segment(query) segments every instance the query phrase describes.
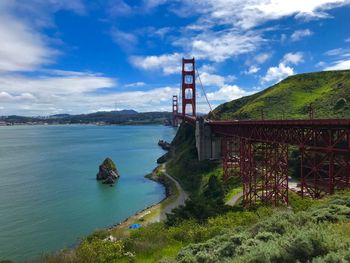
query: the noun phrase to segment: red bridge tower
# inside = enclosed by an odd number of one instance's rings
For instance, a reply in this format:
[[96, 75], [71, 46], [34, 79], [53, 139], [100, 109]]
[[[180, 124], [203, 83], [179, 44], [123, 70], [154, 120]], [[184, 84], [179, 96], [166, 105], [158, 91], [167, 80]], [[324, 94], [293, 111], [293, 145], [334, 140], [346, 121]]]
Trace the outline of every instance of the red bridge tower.
[[186, 106], [191, 104], [192, 112], [191, 116], [195, 117], [196, 115], [196, 95], [195, 74], [195, 60], [194, 58], [190, 59], [184, 59], [183, 57], [182, 64], [182, 113], [183, 117], [185, 117], [187, 113], [186, 112]]

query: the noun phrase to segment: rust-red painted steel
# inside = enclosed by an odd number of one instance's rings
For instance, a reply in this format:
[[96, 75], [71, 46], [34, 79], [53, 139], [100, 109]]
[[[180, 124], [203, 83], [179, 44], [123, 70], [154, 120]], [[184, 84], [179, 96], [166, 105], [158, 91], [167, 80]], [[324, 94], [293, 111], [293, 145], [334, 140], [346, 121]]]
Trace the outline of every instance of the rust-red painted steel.
[[191, 106], [191, 116], [195, 117], [196, 115], [196, 88], [195, 67], [195, 59], [193, 58], [191, 59], [183, 59], [182, 62], [182, 113], [183, 117], [184, 117], [190, 113], [186, 113], [186, 106], [189, 105]]
[[[288, 202], [288, 198], [287, 194], [288, 184], [285, 180], [287, 170], [281, 167], [287, 167], [288, 158], [283, 147], [290, 145], [295, 146], [299, 149], [300, 154], [301, 196], [307, 195], [313, 198], [320, 198], [326, 194], [333, 194], [336, 189], [342, 189], [350, 187], [350, 119], [313, 119], [311, 120], [265, 120], [253, 121], [249, 120], [239, 121], [206, 121], [215, 133], [221, 135], [223, 138], [235, 136], [241, 138], [242, 146], [243, 151], [240, 152], [240, 159], [245, 159], [244, 163], [240, 165], [241, 172], [244, 184], [244, 199], [245, 205], [251, 205], [256, 202], [257, 198], [265, 202], [278, 204], [281, 201]], [[269, 171], [275, 176], [274, 181], [277, 182], [273, 191], [269, 191], [265, 188], [270, 184], [259, 173], [259, 171]], [[278, 155], [272, 155], [268, 152], [257, 154], [253, 147], [265, 147], [265, 149], [271, 148], [271, 144], [279, 156], [284, 156], [284, 159], [277, 159], [273, 166], [271, 162]], [[258, 196], [265, 192], [272, 192], [274, 197], [280, 195], [283, 188], [281, 198], [277, 199], [272, 202], [268, 195]], [[256, 157], [259, 160], [264, 160], [269, 164], [262, 170], [260, 169], [261, 163], [255, 161]], [[226, 174], [226, 180], [230, 175]], [[224, 163], [224, 168], [228, 165]], [[226, 162], [225, 158], [222, 162]]]
[[196, 117], [191, 116], [187, 115], [183, 116], [183, 114], [182, 113], [178, 113], [175, 115], [177, 119], [182, 119], [186, 122], [191, 123], [189, 124], [195, 125], [196, 121]]

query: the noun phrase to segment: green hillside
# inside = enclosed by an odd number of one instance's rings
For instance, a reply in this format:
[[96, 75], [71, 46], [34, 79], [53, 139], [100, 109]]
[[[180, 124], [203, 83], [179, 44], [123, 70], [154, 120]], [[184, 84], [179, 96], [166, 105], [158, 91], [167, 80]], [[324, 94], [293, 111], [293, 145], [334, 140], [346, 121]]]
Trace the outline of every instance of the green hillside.
[[321, 118], [334, 117], [343, 118], [350, 117], [350, 70], [342, 71], [328, 71], [300, 74], [288, 77], [279, 83], [253, 95], [241, 98], [218, 106], [210, 117], [218, 119], [260, 119], [262, 109], [266, 119], [275, 119], [288, 118], [299, 119], [308, 118], [309, 105], [311, 103], [315, 111], [315, 118]]

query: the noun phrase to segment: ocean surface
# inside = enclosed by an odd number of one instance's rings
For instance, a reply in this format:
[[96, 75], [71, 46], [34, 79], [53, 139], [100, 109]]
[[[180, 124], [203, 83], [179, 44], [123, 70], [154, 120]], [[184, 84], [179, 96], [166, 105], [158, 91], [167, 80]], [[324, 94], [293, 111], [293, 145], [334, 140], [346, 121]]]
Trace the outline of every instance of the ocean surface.
[[[122, 126], [58, 125], [56, 126], [22, 126], [0, 127], [0, 259], [11, 259], [18, 263], [66, 247], [70, 247], [77, 243], [79, 239], [96, 229], [110, 226], [125, 219], [140, 210], [161, 200], [164, 196], [164, 187], [143, 177], [156, 166], [156, 159], [165, 152], [156, 144], [160, 138], [170, 142], [175, 134], [175, 129], [161, 125], [143, 126]], [[101, 184], [95, 180], [99, 164], [107, 157], [111, 157], [115, 162], [121, 176], [117, 184], [112, 187]]]

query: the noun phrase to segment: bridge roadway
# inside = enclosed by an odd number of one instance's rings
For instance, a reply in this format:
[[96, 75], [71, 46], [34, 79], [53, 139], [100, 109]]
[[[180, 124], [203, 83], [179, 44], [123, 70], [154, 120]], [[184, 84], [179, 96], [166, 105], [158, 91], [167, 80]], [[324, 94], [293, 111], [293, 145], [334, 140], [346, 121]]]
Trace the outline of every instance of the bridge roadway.
[[333, 194], [336, 190], [350, 187], [350, 119], [315, 119], [293, 120], [233, 120], [227, 121], [205, 120], [192, 116], [177, 114], [177, 117], [196, 126], [196, 140], [199, 159], [217, 158], [219, 156], [213, 156], [213, 137], [217, 144], [219, 138], [221, 148], [220, 153], [223, 162], [224, 178], [226, 180], [233, 176], [240, 176], [243, 181], [243, 199], [246, 206], [252, 205], [258, 202], [262, 202], [275, 204], [288, 203], [288, 179], [289, 151], [292, 147], [293, 153], [299, 153], [298, 173], [301, 179], [301, 195], [319, 198], [327, 194]]

